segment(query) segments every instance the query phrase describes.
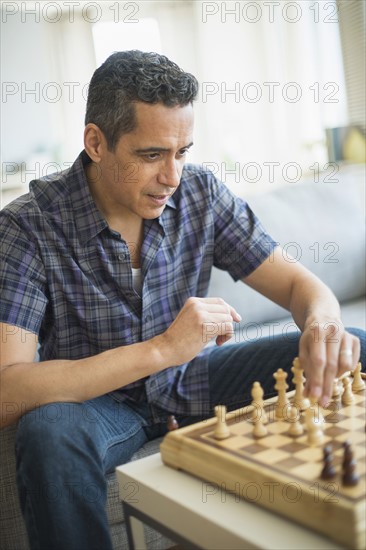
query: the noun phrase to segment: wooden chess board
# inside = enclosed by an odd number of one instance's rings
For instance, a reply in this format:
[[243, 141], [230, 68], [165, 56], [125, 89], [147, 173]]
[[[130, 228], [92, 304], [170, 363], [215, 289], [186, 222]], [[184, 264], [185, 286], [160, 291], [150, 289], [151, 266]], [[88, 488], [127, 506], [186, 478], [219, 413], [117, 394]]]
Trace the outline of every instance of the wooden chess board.
[[[327, 409], [322, 409], [324, 420], [324, 440], [321, 446], [308, 446], [306, 432], [298, 437], [288, 436], [289, 422], [275, 418], [276, 398], [266, 401], [264, 406], [268, 417], [268, 435], [258, 439], [253, 437], [252, 405], [229, 413], [225, 416], [231, 436], [221, 441], [214, 438], [216, 418], [201, 422], [168, 433], [161, 445], [161, 455], [164, 463], [177, 469], [181, 469], [195, 475], [211, 484], [206, 490], [226, 490], [235, 493], [246, 500], [258, 504], [298, 522], [327, 536], [351, 549], [364, 549], [366, 545], [366, 507], [365, 503], [366, 483], [365, 390], [354, 394], [355, 400], [352, 405], [344, 406], [340, 400], [334, 400]], [[360, 479], [355, 487], [342, 486], [343, 444], [346, 440], [351, 443]], [[323, 481], [320, 476], [323, 465], [323, 447], [330, 444], [333, 449], [334, 463], [337, 473], [332, 481]], [[293, 392], [288, 394], [291, 402]]]

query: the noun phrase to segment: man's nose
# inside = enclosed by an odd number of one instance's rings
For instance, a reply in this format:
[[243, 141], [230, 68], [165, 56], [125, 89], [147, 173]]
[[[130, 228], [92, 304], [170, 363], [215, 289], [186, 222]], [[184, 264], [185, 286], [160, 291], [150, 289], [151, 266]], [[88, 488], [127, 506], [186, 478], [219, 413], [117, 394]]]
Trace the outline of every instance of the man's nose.
[[179, 185], [182, 171], [181, 163], [174, 159], [175, 160], [165, 162], [160, 168], [158, 178], [159, 183], [166, 185], [170, 187], [175, 188]]

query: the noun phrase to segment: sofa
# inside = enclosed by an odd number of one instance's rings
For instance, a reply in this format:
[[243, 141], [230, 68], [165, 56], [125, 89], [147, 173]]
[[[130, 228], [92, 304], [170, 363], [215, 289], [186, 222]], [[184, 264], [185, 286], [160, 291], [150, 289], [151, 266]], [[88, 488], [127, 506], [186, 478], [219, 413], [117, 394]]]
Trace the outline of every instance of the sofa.
[[[344, 166], [329, 183], [326, 177], [320, 178], [318, 183], [310, 180], [290, 184], [285, 182], [269, 192], [255, 194], [247, 199], [269, 232], [283, 247], [286, 261], [299, 260], [329, 285], [340, 301], [345, 325], [365, 328], [365, 226], [364, 205], [365, 165], [354, 166]], [[240, 283], [234, 283], [226, 273], [215, 269], [211, 279], [210, 295], [222, 297], [235, 306], [242, 315], [242, 320], [232, 341], [251, 340], [285, 331], [297, 330], [287, 312]], [[0, 432], [1, 467], [0, 476], [0, 545], [3, 550], [22, 550], [28, 548], [27, 539], [19, 507], [15, 481], [14, 441], [16, 426], [10, 426]], [[126, 533], [115, 474], [109, 474], [108, 515], [115, 550], [127, 549]], [[146, 528], [147, 548], [156, 549], [169, 547], [173, 544], [151, 529]], [[147, 444], [133, 456], [133, 460], [159, 451], [159, 439]]]
[[[365, 211], [366, 166], [361, 164], [339, 166], [339, 171], [330, 178], [329, 171], [319, 175], [319, 183], [310, 177], [294, 184], [284, 183], [272, 191], [246, 196], [246, 200], [257, 215], [271, 236], [282, 246], [284, 258], [288, 261], [299, 261], [329, 286], [340, 301], [343, 321], [348, 326], [356, 326], [365, 329], [366, 322], [365, 303], [366, 278]], [[249, 339], [297, 329], [288, 312], [239, 282], [234, 284], [229, 274], [213, 269], [210, 286], [210, 295], [222, 297], [239, 311], [243, 319], [235, 336], [237, 340]], [[245, 195], [245, 184], [243, 184], [243, 195]]]

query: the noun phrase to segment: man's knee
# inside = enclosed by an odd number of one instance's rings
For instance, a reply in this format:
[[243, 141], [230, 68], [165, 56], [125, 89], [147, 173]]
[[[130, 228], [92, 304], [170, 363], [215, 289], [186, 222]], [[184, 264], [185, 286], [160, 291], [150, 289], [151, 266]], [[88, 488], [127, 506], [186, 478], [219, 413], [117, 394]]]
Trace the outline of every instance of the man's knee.
[[17, 473], [17, 482], [22, 510], [25, 514], [28, 506], [44, 515], [46, 506], [64, 510], [78, 502], [83, 506], [94, 506], [98, 503], [105, 504], [106, 484], [100, 453], [100, 425], [94, 412], [84, 403], [54, 403], [37, 408], [24, 415], [19, 422], [16, 441]]
[[25, 453], [30, 452], [33, 457], [44, 460], [48, 456], [60, 456], [65, 449], [72, 446], [77, 442], [78, 446], [82, 446], [83, 440], [92, 438], [95, 430], [97, 429], [95, 416], [83, 404], [77, 403], [52, 403], [39, 407], [25, 414], [20, 420], [18, 424], [16, 443], [17, 452]]

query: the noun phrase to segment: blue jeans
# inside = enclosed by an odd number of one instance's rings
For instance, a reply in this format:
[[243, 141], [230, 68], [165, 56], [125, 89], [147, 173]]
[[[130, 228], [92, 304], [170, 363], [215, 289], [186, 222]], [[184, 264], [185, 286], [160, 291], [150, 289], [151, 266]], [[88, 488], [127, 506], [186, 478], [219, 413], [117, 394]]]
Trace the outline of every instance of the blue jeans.
[[[35, 550], [111, 550], [112, 546], [105, 507], [107, 495], [106, 474], [114, 470], [117, 465], [127, 462], [143, 444], [166, 433], [166, 421], [169, 411], [158, 411], [146, 403], [132, 406], [115, 401], [111, 396], [107, 395], [82, 403], [52, 403], [25, 414], [19, 422], [16, 443], [17, 467], [17, 479], [21, 505], [27, 528], [31, 548]], [[293, 359], [298, 353], [298, 343], [299, 335], [295, 333], [241, 344], [228, 345], [212, 350], [209, 363], [210, 399], [211, 411], [217, 403], [226, 404], [230, 410], [251, 402], [250, 390], [253, 382], [259, 379], [267, 396], [274, 394], [274, 384], [273, 373], [280, 367], [287, 371], [291, 368]], [[365, 367], [365, 332], [352, 330], [362, 341], [362, 363]], [[197, 418], [177, 417], [178, 423], [184, 425], [198, 420]]]

